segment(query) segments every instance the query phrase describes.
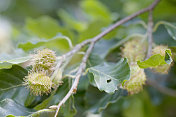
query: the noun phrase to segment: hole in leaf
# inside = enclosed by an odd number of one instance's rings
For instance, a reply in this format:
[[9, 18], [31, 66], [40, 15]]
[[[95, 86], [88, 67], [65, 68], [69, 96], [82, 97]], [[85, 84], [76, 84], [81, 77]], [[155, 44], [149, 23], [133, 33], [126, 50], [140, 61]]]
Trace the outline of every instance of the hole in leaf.
[[107, 83], [110, 83], [111, 81], [111, 79], [109, 79], [108, 78]]

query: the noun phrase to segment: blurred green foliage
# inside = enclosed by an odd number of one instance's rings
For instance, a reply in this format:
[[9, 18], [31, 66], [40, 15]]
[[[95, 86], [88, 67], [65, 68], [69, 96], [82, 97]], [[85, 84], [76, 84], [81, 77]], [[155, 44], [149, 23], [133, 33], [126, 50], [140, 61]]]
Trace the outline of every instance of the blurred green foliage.
[[[25, 62], [26, 59], [15, 60], [15, 58], [23, 57], [32, 53], [34, 49], [49, 48], [55, 50], [58, 55], [62, 54], [70, 50], [69, 44], [65, 37], [70, 39], [74, 45], [97, 35], [113, 23], [151, 4], [153, 0], [80, 0], [0, 0], [0, 25], [7, 21], [10, 26], [10, 30], [2, 27], [6, 32], [4, 33], [11, 36], [5, 39], [11, 41], [7, 48], [3, 48], [4, 53], [0, 51], [0, 116], [5, 117], [3, 116], [10, 115], [7, 117], [32, 115], [35, 117], [48, 117], [53, 116], [54, 112], [50, 110], [39, 111], [59, 102], [67, 92], [72, 82], [72, 79], [64, 79], [63, 85], [50, 95], [38, 96], [37, 97], [30, 94], [28, 90], [22, 86], [21, 87], [13, 88], [13, 86], [20, 85], [23, 81], [24, 76], [27, 75], [27, 70], [17, 65], [11, 65], [14, 64], [19, 64]], [[165, 95], [146, 85], [143, 92], [131, 96], [127, 96], [127, 92], [123, 90], [112, 91], [114, 94], [110, 94], [97, 90], [113, 90], [109, 86], [101, 88], [97, 86], [99, 84], [98, 80], [95, 82], [92, 74], [87, 74], [89, 75], [82, 76], [78, 87], [78, 93], [71, 97], [61, 110], [59, 117], [73, 117], [92, 117], [94, 112], [99, 117], [165, 117], [176, 117], [176, 98]], [[146, 33], [146, 25], [148, 18], [148, 14], [146, 13], [122, 25], [107, 35], [101, 40], [97, 42], [89, 59], [87, 65], [89, 69], [97, 68], [97, 65], [101, 64], [106, 61], [113, 62], [108, 70], [102, 66], [101, 66], [106, 74], [110, 68], [121, 59], [120, 49], [122, 46], [120, 42], [132, 35], [138, 34], [143, 35]], [[176, 20], [176, 0], [162, 0], [160, 4], [155, 8], [153, 16], [155, 25], [160, 20], [169, 22], [167, 23], [161, 23], [156, 27], [156, 31], [153, 33], [154, 37], [154, 42], [157, 44], [164, 44], [170, 46], [176, 46], [175, 38], [176, 32], [175, 24]], [[161, 75], [146, 70], [147, 77], [157, 80], [158, 84], [175, 89], [176, 89], [176, 66], [173, 65], [168, 75]], [[76, 56], [66, 70], [76, 67], [78, 63], [80, 63], [81, 56]], [[129, 67], [125, 63], [121, 64], [113, 72], [124, 69], [128, 71]], [[112, 74], [112, 77], [121, 76], [118, 74]], [[102, 87], [109, 83], [103, 82]], [[0, 40], [0, 44], [7, 43]], [[3, 88], [10, 88], [4, 91]], [[97, 79], [104, 78], [99, 76]], [[9, 46], [10, 50], [6, 51]], [[165, 62], [162, 57], [161, 61]], [[91, 73], [97, 72], [92, 70]]]

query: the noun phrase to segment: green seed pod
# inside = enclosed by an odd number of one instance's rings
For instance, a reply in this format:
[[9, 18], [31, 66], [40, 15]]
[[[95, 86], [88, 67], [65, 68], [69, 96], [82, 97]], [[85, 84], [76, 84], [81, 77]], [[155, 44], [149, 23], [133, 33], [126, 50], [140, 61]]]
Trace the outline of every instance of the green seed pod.
[[126, 57], [127, 58], [129, 63], [131, 63], [135, 62], [139, 60], [143, 60], [145, 58], [146, 52], [147, 44], [146, 40], [144, 40], [140, 38], [137, 38], [133, 39], [129, 41], [124, 44], [124, 48], [122, 48], [122, 57]]
[[32, 60], [33, 70], [35, 71], [39, 71], [44, 70], [48, 72], [49, 75], [53, 70], [54, 66], [55, 68], [56, 60], [56, 56], [55, 52], [49, 49], [44, 49], [42, 50], [38, 50], [36, 54], [33, 55], [33, 62]]
[[125, 82], [123, 86], [128, 92], [130, 95], [138, 93], [142, 90], [143, 90], [143, 85], [144, 85], [146, 80], [146, 76], [144, 71], [145, 70], [138, 67], [140, 66], [136, 65], [130, 65], [130, 69], [131, 71], [130, 75], [130, 79]]
[[25, 81], [24, 84], [27, 85], [27, 86], [34, 95], [40, 95], [47, 94], [51, 92], [52, 85], [52, 81], [51, 81], [50, 77], [46, 76], [46, 73], [41, 71], [42, 72], [31, 72], [33, 71], [29, 72], [28, 76], [25, 77], [24, 80]]
[[[170, 48], [167, 48], [169, 47], [162, 45], [158, 45], [160, 46], [155, 46], [152, 51], [153, 56], [155, 54], [159, 54], [163, 56], [165, 56], [165, 51]], [[167, 64], [163, 65], [161, 65], [154, 68], [152, 69], [156, 72], [162, 74], [167, 74], [169, 70], [171, 67], [171, 65]]]

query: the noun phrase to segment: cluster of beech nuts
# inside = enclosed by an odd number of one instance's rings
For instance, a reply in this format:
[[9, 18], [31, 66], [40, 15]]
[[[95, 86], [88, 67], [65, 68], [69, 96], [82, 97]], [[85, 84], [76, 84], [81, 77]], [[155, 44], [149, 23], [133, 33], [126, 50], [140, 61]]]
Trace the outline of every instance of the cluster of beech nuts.
[[[34, 95], [38, 95], [49, 94], [54, 87], [55, 85], [50, 78], [53, 72], [56, 65], [56, 56], [55, 52], [49, 49], [42, 49], [44, 50], [40, 50], [36, 51], [36, 53], [32, 55], [32, 61], [30, 65], [32, 66], [32, 70], [30, 70], [28, 74], [29, 75], [24, 78], [24, 83], [30, 90]], [[130, 79], [124, 82], [123, 84], [123, 88], [127, 90], [130, 95], [133, 94], [139, 93], [143, 88], [144, 83], [145, 85], [146, 79], [146, 75], [144, 71], [144, 69], [142, 69], [137, 65], [137, 61], [144, 60], [144, 59], [146, 55], [148, 44], [145, 39], [137, 38], [135, 38], [125, 43], [123, 48], [122, 49], [122, 56], [128, 59], [128, 61], [130, 68]], [[169, 47], [162, 45], [158, 45], [160, 46], [154, 46], [152, 50], [152, 55], [159, 54], [162, 56], [165, 56], [165, 52], [168, 48]], [[152, 68], [154, 72], [157, 72], [163, 74], [167, 74], [171, 66], [172, 65], [166, 64], [162, 65]]]
[[32, 55], [31, 66], [32, 64], [32, 70], [29, 71], [28, 76], [27, 76], [24, 78], [24, 82], [28, 89], [35, 95], [39, 95], [48, 94], [50, 93], [53, 86], [53, 83], [50, 77], [51, 77], [52, 74], [55, 66], [56, 64], [56, 56], [55, 52], [49, 49], [42, 49], [44, 50], [40, 50], [36, 51], [36, 53]]
[[[127, 58], [130, 68], [130, 79], [124, 82], [126, 83], [123, 84], [123, 88], [127, 90], [130, 95], [133, 94], [139, 93], [142, 89], [143, 91], [143, 85], [145, 84], [146, 80], [146, 75], [144, 71], [144, 69], [142, 69], [137, 65], [137, 61], [139, 61], [144, 60], [146, 55], [147, 49], [148, 42], [147, 44], [146, 39], [140, 38], [135, 38], [125, 43], [123, 48], [122, 49], [122, 56]], [[152, 50], [152, 54], [155, 55], [155, 54], [159, 54], [163, 56], [165, 56], [165, 52], [168, 48], [167, 46], [161, 45], [155, 45]], [[166, 64], [162, 65], [161, 65], [151, 69], [154, 70], [152, 71], [163, 74], [167, 74], [171, 66], [172, 65]]]

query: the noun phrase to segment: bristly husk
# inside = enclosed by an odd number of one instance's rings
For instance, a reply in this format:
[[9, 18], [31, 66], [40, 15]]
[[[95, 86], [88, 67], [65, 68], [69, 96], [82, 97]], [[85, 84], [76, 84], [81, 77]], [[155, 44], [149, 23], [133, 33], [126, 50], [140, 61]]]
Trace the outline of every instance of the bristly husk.
[[32, 65], [33, 67], [33, 71], [38, 71], [45, 70], [48, 75], [50, 75], [53, 71], [56, 64], [56, 56], [55, 52], [49, 49], [45, 49], [41, 50], [38, 50], [36, 54], [33, 55]]
[[127, 58], [129, 63], [134, 63], [139, 60], [143, 60], [144, 59], [146, 54], [147, 44], [146, 40], [144, 40], [140, 38], [137, 38], [133, 39], [127, 42], [123, 45], [124, 47], [122, 49], [122, 57]]
[[[158, 66], [154, 68], [153, 67], [153, 71], [161, 74], [168, 74], [169, 69], [170, 71], [171, 65], [172, 64], [165, 64], [163, 65]], [[165, 56], [165, 52], [168, 48], [169, 50], [168, 46], [163, 45], [160, 45], [156, 46], [153, 48], [152, 53], [153, 55], [158, 54], [163, 55], [161, 56]]]
[[130, 65], [130, 71], [131, 69], [130, 75], [130, 79], [125, 82], [123, 86], [125, 90], [126, 89], [130, 95], [139, 93], [139, 92], [143, 90], [143, 85], [144, 85], [146, 80], [146, 76], [144, 70], [144, 69], [139, 68], [139, 66], [135, 64], [134, 65]]
[[31, 71], [27, 74], [29, 75], [25, 77], [24, 80], [25, 81], [24, 84], [28, 86], [26, 87], [29, 88], [32, 93], [33, 94], [37, 96], [39, 95], [48, 94], [51, 92], [52, 84], [52, 82], [49, 76], [48, 77], [44, 71], [36, 72]]

